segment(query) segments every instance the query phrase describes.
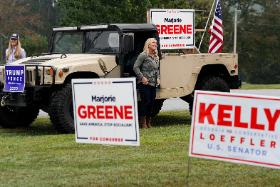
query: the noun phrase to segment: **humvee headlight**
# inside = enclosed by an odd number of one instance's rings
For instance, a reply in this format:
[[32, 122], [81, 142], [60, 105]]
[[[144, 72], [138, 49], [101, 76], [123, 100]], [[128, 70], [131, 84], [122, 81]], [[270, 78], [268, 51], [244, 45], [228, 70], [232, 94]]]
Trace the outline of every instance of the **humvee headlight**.
[[61, 79], [63, 76], [63, 71], [61, 69], [58, 74]]

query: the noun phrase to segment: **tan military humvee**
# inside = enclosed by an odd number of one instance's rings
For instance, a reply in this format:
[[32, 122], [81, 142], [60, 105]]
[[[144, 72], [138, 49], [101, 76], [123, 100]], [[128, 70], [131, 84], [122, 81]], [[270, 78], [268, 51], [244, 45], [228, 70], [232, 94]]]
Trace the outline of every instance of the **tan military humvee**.
[[[50, 45], [49, 53], [34, 57], [30, 57], [16, 61], [8, 66], [0, 66], [1, 103], [0, 110], [0, 126], [9, 128], [19, 126], [29, 126], [37, 116], [39, 109], [46, 111], [55, 127], [62, 132], [74, 132], [72, 98], [71, 79], [76, 78], [104, 78], [127, 77], [134, 76], [132, 68], [138, 54], [142, 52], [145, 40], [151, 37], [158, 39], [157, 28], [151, 24], [111, 24], [109, 25], [103, 25], [54, 28]], [[157, 91], [157, 100], [155, 108], [153, 110], [155, 115], [160, 111], [163, 101], [168, 98], [175, 97], [179, 97], [188, 102], [192, 106], [194, 90], [199, 89], [204, 90], [229, 91], [230, 89], [240, 87], [240, 81], [238, 78], [238, 54], [189, 54], [169, 53], [171, 54], [162, 54], [162, 58], [160, 62], [160, 70], [161, 82], [160, 87]], [[13, 65], [23, 65], [25, 69], [24, 73], [25, 77], [25, 86], [23, 92], [17, 92], [8, 88], [8, 75]]]

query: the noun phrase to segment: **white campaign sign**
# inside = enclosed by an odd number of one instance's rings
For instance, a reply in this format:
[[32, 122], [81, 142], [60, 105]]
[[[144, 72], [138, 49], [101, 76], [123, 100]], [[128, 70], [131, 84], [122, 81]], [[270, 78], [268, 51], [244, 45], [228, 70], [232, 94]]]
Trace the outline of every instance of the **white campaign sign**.
[[190, 140], [189, 155], [193, 157], [197, 157], [220, 160], [256, 165], [280, 169], [280, 98], [264, 96], [248, 95], [234, 94], [218, 92], [214, 92], [196, 91], [194, 101], [192, 125]]
[[118, 145], [125, 145], [138, 146], [140, 145], [137, 107], [137, 102], [136, 83], [135, 78], [122, 78], [120, 79], [76, 79], [72, 80], [73, 102], [76, 142], [83, 143], [109, 144]]
[[194, 48], [195, 44], [194, 25], [195, 27], [194, 20], [195, 11], [191, 9], [151, 9], [149, 15], [149, 21], [157, 26], [158, 33], [159, 33], [161, 49], [179, 49]]

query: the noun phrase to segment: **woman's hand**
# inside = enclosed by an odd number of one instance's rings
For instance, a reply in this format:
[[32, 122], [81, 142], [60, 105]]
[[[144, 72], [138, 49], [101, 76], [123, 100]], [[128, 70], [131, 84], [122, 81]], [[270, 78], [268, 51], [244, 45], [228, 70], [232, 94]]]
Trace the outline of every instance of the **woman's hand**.
[[147, 85], [148, 83], [148, 79], [145, 77], [143, 77], [141, 81], [144, 85]]
[[160, 80], [161, 79], [157, 78], [157, 86], [160, 85]]

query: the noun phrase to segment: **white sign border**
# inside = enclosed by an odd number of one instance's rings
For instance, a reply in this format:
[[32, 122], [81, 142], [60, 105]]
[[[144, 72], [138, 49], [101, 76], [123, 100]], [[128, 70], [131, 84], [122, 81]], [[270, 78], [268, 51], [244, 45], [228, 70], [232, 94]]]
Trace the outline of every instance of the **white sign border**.
[[[127, 142], [137, 142], [134, 144], [115, 144], [105, 143], [99, 142], [101, 143], [92, 142], [92, 144], [114, 145], [125, 145], [136, 146], [140, 146], [140, 135], [138, 119], [138, 111], [137, 98], [136, 83], [135, 79], [131, 78], [120, 78], [122, 79], [116, 78], [104, 78], [101, 80], [110, 79], [111, 82], [112, 80], [112, 83], [128, 83], [132, 84], [133, 92], [134, 108], [135, 130], [135, 139], [131, 140], [124, 140]], [[78, 133], [76, 111], [76, 106], [74, 86], [78, 84], [87, 84], [91, 85], [93, 84], [93, 80], [97, 80], [95, 79], [73, 79], [71, 80], [72, 84], [72, 90], [73, 106], [74, 120], [75, 132], [76, 140], [79, 139], [90, 139], [87, 137], [79, 137]], [[136, 96], [136, 100], [135, 98]]]
[[193, 14], [193, 33], [192, 35], [193, 39], [193, 43], [191, 44], [185, 45], [188, 47], [182, 48], [178, 47], [172, 48], [162, 48], [162, 47], [160, 48], [164, 50], [168, 50], [185, 49], [191, 49], [196, 48], [195, 43], [195, 10], [193, 9], [150, 9], [149, 12], [149, 18], [148, 18], [150, 23], [155, 24], [152, 21], [152, 13], [155, 12], [165, 12], [173, 10], [172, 11], [188, 12], [192, 12]]
[[192, 121], [189, 144], [189, 157], [194, 157], [207, 159], [223, 161], [226, 161], [239, 164], [245, 164], [255, 166], [260, 166], [269, 168], [280, 169], [280, 164], [269, 163], [265, 162], [260, 162], [235, 158], [211, 155], [196, 153], [193, 152], [193, 143], [195, 127], [196, 108], [197, 98], [199, 94], [203, 95], [207, 94], [221, 96], [237, 97], [255, 99], [275, 100], [280, 101], [280, 98], [269, 96], [257, 95], [251, 94], [253, 95], [245, 94], [241, 94], [222, 92], [196, 90], [195, 93], [193, 107]]

